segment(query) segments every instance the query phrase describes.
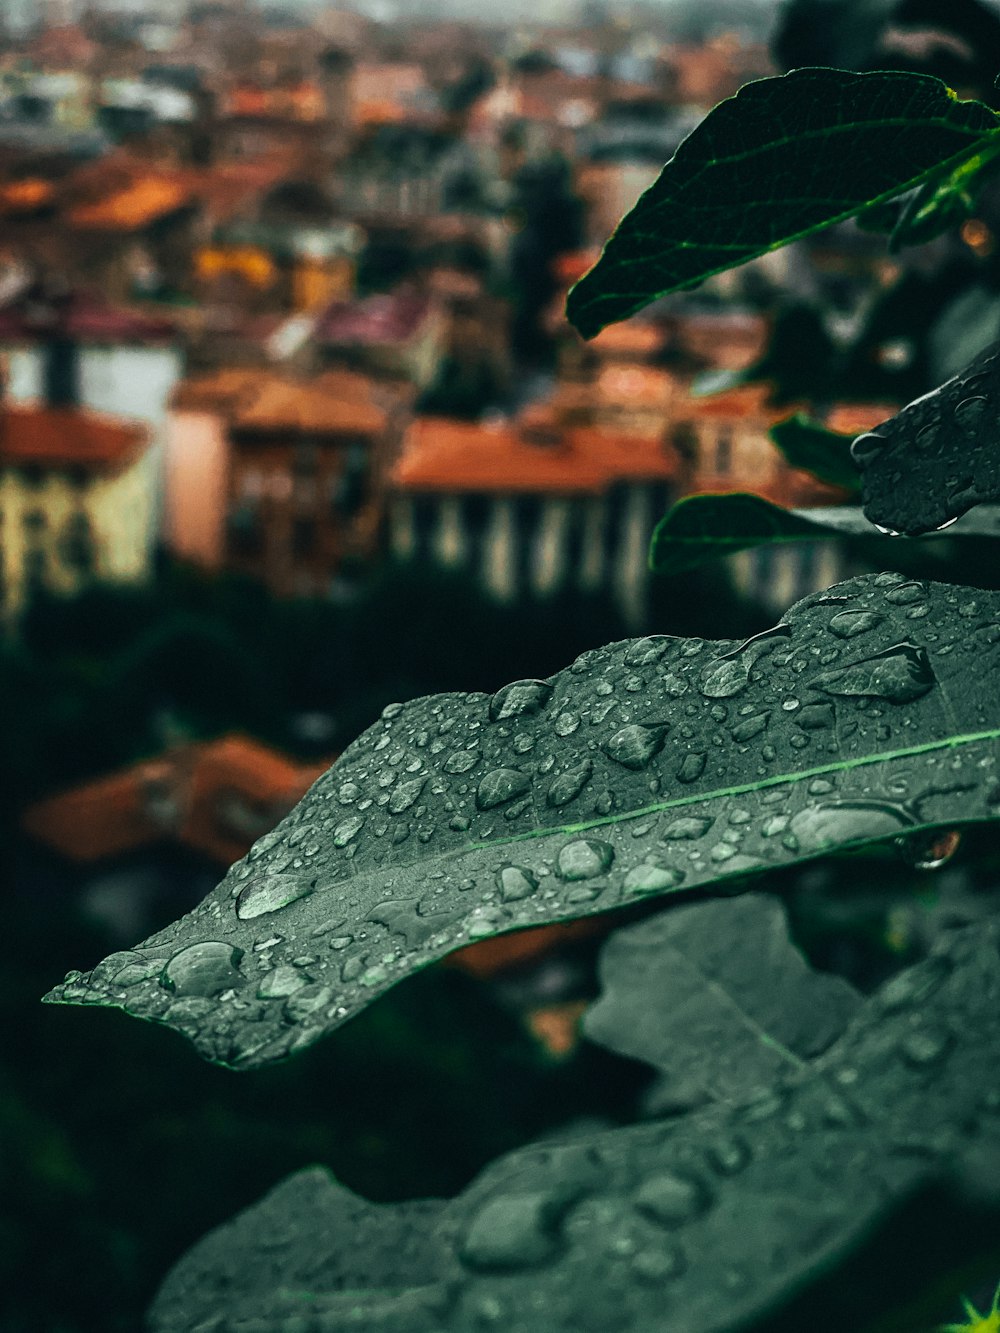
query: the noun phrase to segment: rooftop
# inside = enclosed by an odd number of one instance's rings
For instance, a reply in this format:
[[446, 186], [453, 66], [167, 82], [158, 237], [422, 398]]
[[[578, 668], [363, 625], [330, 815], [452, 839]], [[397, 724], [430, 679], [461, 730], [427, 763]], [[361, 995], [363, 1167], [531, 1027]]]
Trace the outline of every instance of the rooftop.
[[242, 431], [296, 431], [313, 434], [377, 434], [385, 428], [386, 414], [375, 400], [376, 389], [369, 377], [347, 371], [331, 371], [309, 381], [266, 371], [232, 368], [186, 379], [174, 393], [173, 406], [177, 410], [214, 412], [225, 417], [232, 428]]
[[51, 468], [81, 467], [95, 471], [107, 472], [121, 469], [138, 456], [148, 439], [146, 428], [116, 418], [81, 409], [6, 406], [0, 414], [0, 467], [33, 465]]
[[677, 468], [675, 457], [656, 440], [589, 427], [557, 428], [547, 416], [540, 416], [499, 424], [468, 423], [444, 418], [418, 417], [407, 432], [401, 457], [393, 470], [392, 482], [399, 490], [432, 492], [600, 494], [617, 482], [671, 480]]

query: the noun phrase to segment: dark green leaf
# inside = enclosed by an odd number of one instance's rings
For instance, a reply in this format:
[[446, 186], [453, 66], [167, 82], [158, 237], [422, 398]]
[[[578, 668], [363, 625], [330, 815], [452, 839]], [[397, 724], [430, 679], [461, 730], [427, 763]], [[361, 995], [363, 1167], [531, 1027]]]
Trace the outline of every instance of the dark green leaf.
[[736, 900], [721, 900], [676, 908], [616, 933], [603, 950], [601, 964], [602, 998], [586, 1012], [584, 1030], [589, 1038], [617, 1052], [655, 1065], [686, 1095], [693, 1091], [713, 1099], [731, 1100], [771, 1084], [775, 1078], [825, 1050], [842, 1033], [861, 1000], [856, 990], [840, 978], [813, 972], [789, 939], [783, 903], [773, 897], [753, 893]]
[[860, 577], [796, 604], [776, 628], [743, 643], [657, 636], [591, 651], [549, 681], [521, 681], [493, 695], [441, 695], [390, 708], [196, 909], [130, 951], [108, 958], [87, 975], [72, 974], [48, 999], [115, 1006], [181, 1030], [210, 1060], [245, 1068], [265, 1065], [317, 1040], [405, 976], [469, 942], [511, 930], [601, 913], [646, 896], [710, 884], [926, 827], [996, 817], [1000, 789], [990, 775], [1000, 736], [1000, 707], [993, 681], [1000, 661], [1000, 593], [972, 592], [885, 575]]
[[791, 467], [806, 471], [823, 481], [852, 492], [860, 489], [860, 473], [850, 454], [850, 447], [853, 437], [828, 430], [802, 414], [797, 414], [771, 427], [770, 436]]
[[626, 318], [665, 293], [696, 285], [706, 278], [853, 215], [877, 200], [890, 199], [981, 151], [998, 126], [998, 115], [981, 103], [960, 101], [937, 78], [900, 72], [853, 73], [830, 69], [798, 69], [784, 76], [752, 82], [715, 108], [688, 138], [611, 237], [599, 262], [569, 293], [566, 316], [588, 338], [610, 323]]
[[[675, 503], [653, 533], [650, 554], [650, 567], [661, 576], [675, 576], [698, 567], [708, 561], [758, 547], [839, 538], [862, 539], [868, 541], [888, 540], [883, 532], [868, 521], [859, 506], [832, 506], [788, 511], [754, 495], [737, 493], [721, 495], [695, 495]], [[941, 536], [1000, 538], [1000, 508], [985, 505], [948, 528]]]
[[966, 220], [973, 212], [984, 189], [995, 177], [999, 166], [1000, 141], [995, 141], [939, 178], [933, 177], [916, 190], [904, 203], [892, 228], [889, 249], [896, 253], [905, 246], [923, 244]]
[[[496, 1161], [455, 1199], [375, 1207], [352, 1197], [317, 1167], [300, 1173], [195, 1246], [167, 1277], [149, 1316], [150, 1333], [242, 1333], [249, 1329], [316, 1328], [328, 1333], [466, 1333], [488, 1327], [511, 1333], [692, 1333], [735, 1333], [778, 1306], [864, 1243], [872, 1231], [933, 1182], [959, 1190], [984, 1155], [995, 1147], [999, 1103], [990, 1074], [1000, 1060], [1000, 932], [995, 921], [949, 933], [935, 955], [895, 977], [863, 1004], [846, 1032], [826, 1053], [783, 1075], [762, 1095], [707, 1107], [686, 1116], [529, 1146]], [[955, 1224], [940, 1204], [926, 1215], [929, 1254]], [[980, 1178], [981, 1204], [998, 1205], [996, 1171]]]
[[1000, 353], [996, 344], [979, 355], [964, 370], [943, 385], [904, 408], [898, 415], [855, 440], [851, 451], [862, 472], [863, 509], [868, 520], [887, 531], [914, 536], [942, 528], [973, 507], [1000, 498]]

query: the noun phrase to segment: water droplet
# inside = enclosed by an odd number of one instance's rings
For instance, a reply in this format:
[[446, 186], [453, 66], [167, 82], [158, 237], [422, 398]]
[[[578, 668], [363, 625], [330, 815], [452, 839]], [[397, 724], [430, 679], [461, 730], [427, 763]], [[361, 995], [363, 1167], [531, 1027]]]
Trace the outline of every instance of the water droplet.
[[282, 1015], [290, 1022], [298, 1023], [327, 1006], [333, 998], [331, 988], [318, 983], [311, 983], [294, 992], [285, 1002]]
[[563, 712], [557, 716], [553, 725], [557, 735], [565, 737], [574, 733], [580, 727], [580, 718], [577, 714], [569, 712]]
[[614, 849], [608, 844], [599, 840], [580, 839], [565, 845], [559, 853], [557, 861], [557, 872], [562, 879], [572, 882], [589, 878], [605, 873], [614, 861]]
[[394, 702], [385, 706], [380, 716], [384, 720], [391, 720], [399, 716], [404, 710], [404, 704], [400, 702]]
[[957, 830], [937, 830], [911, 834], [896, 840], [895, 845], [902, 858], [915, 869], [926, 871], [933, 871], [946, 864], [960, 847], [962, 834]]
[[869, 631], [881, 623], [884, 617], [877, 613], [865, 611], [843, 611], [836, 614], [829, 623], [829, 629], [835, 635], [843, 639], [849, 639]]
[[859, 466], [863, 468], [871, 463], [888, 443], [888, 439], [873, 432], [866, 432], [855, 439], [850, 448], [851, 457]]
[[592, 775], [593, 769], [593, 762], [588, 758], [557, 776], [552, 782], [547, 792], [546, 799], [548, 805], [557, 808], [567, 804], [578, 796]]
[[900, 643], [875, 656], [816, 677], [811, 684], [829, 694], [848, 697], [863, 696], [880, 699], [897, 704], [912, 702], [924, 696], [934, 687], [936, 680], [925, 650], [910, 643]]
[[364, 825], [365, 819], [361, 816], [353, 816], [337, 825], [333, 833], [333, 845], [338, 848], [346, 847], [358, 834]]
[[651, 864], [642, 864], [631, 869], [625, 876], [623, 887], [626, 893], [643, 894], [667, 891], [678, 886], [684, 880], [684, 872]]
[[836, 719], [833, 707], [828, 704], [809, 704], [804, 707], [795, 719], [797, 725], [806, 730], [813, 730], [832, 728]]
[[661, 1172], [647, 1178], [641, 1186], [635, 1199], [635, 1206], [641, 1213], [660, 1225], [670, 1228], [679, 1227], [704, 1213], [711, 1204], [711, 1195], [703, 1183], [695, 1176], [670, 1172]]
[[296, 876], [264, 871], [246, 883], [236, 899], [236, 915], [241, 920], [248, 920], [280, 909], [312, 893], [313, 887], [309, 881]]
[[484, 776], [477, 789], [475, 799], [478, 809], [483, 811], [496, 807], [528, 792], [530, 788], [530, 778], [519, 770], [507, 768], [499, 768]]
[[700, 685], [701, 693], [709, 698], [717, 699], [735, 696], [745, 688], [748, 682], [750, 664], [749, 660], [728, 658], [719, 661], [709, 668]]
[[926, 591], [922, 584], [914, 581], [898, 585], [886, 593], [886, 600], [896, 605], [909, 605], [923, 600], [926, 596]]
[[667, 1280], [681, 1276], [686, 1271], [687, 1265], [684, 1253], [677, 1245], [663, 1250], [643, 1250], [634, 1256], [630, 1266], [637, 1279], [651, 1285], [657, 1285]]
[[464, 1264], [473, 1269], [491, 1271], [515, 1270], [541, 1263], [553, 1257], [558, 1247], [557, 1221], [558, 1215], [549, 1196], [541, 1192], [501, 1196], [490, 1200], [476, 1213], [460, 1249], [460, 1256]]
[[171, 956], [160, 976], [161, 985], [179, 996], [213, 997], [230, 988], [242, 986], [245, 980], [238, 969], [244, 950], [220, 941], [204, 941], [187, 946]]
[[712, 818], [690, 816], [679, 818], [673, 821], [667, 826], [662, 835], [665, 840], [695, 840], [701, 838], [711, 827], [714, 822]]
[[645, 767], [662, 748], [667, 730], [666, 724], [631, 724], [622, 728], [602, 747], [611, 759], [625, 767], [635, 771]]
[[640, 666], [652, 664], [662, 657], [670, 643], [670, 639], [666, 636], [650, 636], [631, 643], [623, 658], [626, 666]]
[[798, 813], [791, 819], [791, 830], [797, 846], [808, 853], [857, 841], [865, 841], [891, 835], [911, 822], [910, 817], [900, 808], [874, 801], [845, 802], [810, 807]]
[[984, 419], [988, 406], [988, 398], [981, 396], [972, 396], [961, 401], [954, 409], [954, 418], [961, 430], [968, 435], [975, 435], [977, 429]]
[[710, 1166], [722, 1176], [735, 1176], [748, 1165], [751, 1159], [751, 1149], [744, 1139], [738, 1136], [730, 1136], [718, 1140], [706, 1150], [706, 1158]]
[[744, 743], [752, 739], [767, 728], [770, 717], [770, 712], [763, 712], [747, 718], [733, 727], [731, 731], [732, 739], [738, 743]]
[[915, 1031], [906, 1035], [900, 1043], [900, 1052], [905, 1062], [912, 1067], [921, 1068], [940, 1063], [949, 1053], [954, 1043], [953, 1035], [946, 1029], [936, 1026]]
[[388, 811], [394, 815], [402, 813], [414, 805], [426, 784], [427, 778], [425, 776], [400, 783], [394, 789], [388, 803]]
[[277, 967], [263, 978], [257, 988], [257, 997], [261, 999], [286, 998], [307, 984], [310, 979], [292, 966], [284, 964]]
[[537, 713], [548, 703], [554, 688], [543, 680], [527, 679], [514, 682], [502, 688], [493, 695], [489, 705], [489, 717], [494, 722], [516, 717]]
[[538, 880], [528, 869], [513, 865], [509, 865], [502, 868], [498, 876], [499, 885], [502, 899], [506, 901], [517, 901], [528, 897], [538, 888]]
[[951, 966], [944, 958], [932, 957], [904, 970], [884, 984], [878, 993], [878, 1005], [885, 1013], [893, 1013], [922, 1003], [933, 996], [950, 975]]
[[707, 760], [707, 755], [703, 752], [688, 752], [677, 771], [677, 779], [683, 783], [690, 783], [695, 781], [703, 774]]
[[479, 762], [480, 756], [479, 752], [475, 750], [460, 750], [448, 756], [443, 765], [443, 771], [455, 775], [467, 772]]

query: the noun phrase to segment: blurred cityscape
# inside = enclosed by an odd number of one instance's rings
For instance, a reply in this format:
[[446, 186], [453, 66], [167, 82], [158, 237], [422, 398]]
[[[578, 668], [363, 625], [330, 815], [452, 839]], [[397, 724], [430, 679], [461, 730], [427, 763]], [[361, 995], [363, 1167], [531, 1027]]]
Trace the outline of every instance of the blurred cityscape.
[[[29, 1227], [0, 1226], [1, 1272], [46, 1287], [18, 1304], [10, 1329], [130, 1333], [166, 1259], [292, 1166], [321, 1157], [374, 1198], [454, 1190], [489, 1156], [578, 1112], [612, 1113], [634, 1088], [627, 1070], [586, 1091], [597, 1055], [576, 1050], [591, 923], [479, 943], [401, 1007], [390, 997], [337, 1046], [355, 1091], [326, 1098], [319, 1063], [259, 1086], [292, 1089], [304, 1128], [270, 1124], [265, 1092], [249, 1120], [192, 1057], [77, 1015], [78, 1047], [36, 1000], [70, 966], [88, 966], [188, 910], [391, 700], [446, 690], [485, 690], [559, 670], [585, 649], [647, 631], [735, 638], [763, 630], [797, 598], [871, 565], [871, 552], [833, 540], [743, 552], [679, 578], [656, 578], [646, 562], [653, 527], [676, 499], [702, 492], [750, 492], [791, 508], [845, 504], [851, 496], [790, 467], [768, 437], [773, 424], [800, 411], [851, 438], [955, 372], [1000, 330], [1000, 198], [995, 181], [960, 231], [894, 256], [882, 236], [845, 223], [664, 300], [585, 343], [563, 319], [563, 302], [619, 221], [709, 109], [750, 80], [809, 63], [923, 69], [992, 102], [1000, 19], [987, 24], [977, 0], [954, 0], [945, 34], [867, 7], [861, 26], [817, 19], [815, 2], [539, 0], [485, 10], [479, 0], [370, 0], [350, 6], [218, 0], [0, 0], [0, 691], [4, 712], [1, 839], [13, 957], [5, 973], [13, 1093], [0, 1100], [0, 1136], [19, 1135]], [[204, 1200], [182, 1179], [195, 1137], [162, 1117], [133, 1145], [121, 1110], [154, 1086], [162, 1101], [187, 1087], [217, 1196]], [[139, 1154], [160, 1163], [156, 1231], [131, 1192]], [[413, 1105], [430, 1143], [426, 1168], [404, 1157]], [[517, 1042], [527, 1034], [552, 1066], [534, 1067]], [[108, 1088], [78, 1097], [96, 1061]], [[106, 1281], [124, 1293], [113, 1319], [106, 1308]], [[428, 1066], [441, 1078], [440, 1103], [426, 1090]], [[402, 1067], [408, 1092], [381, 1095]]]

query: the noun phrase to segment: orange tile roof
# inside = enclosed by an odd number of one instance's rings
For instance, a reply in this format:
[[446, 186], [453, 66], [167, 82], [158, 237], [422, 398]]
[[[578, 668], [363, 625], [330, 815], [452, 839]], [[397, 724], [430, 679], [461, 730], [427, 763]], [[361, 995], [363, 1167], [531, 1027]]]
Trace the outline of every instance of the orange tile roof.
[[52, 201], [55, 194], [53, 183], [45, 178], [27, 177], [6, 183], [0, 187], [0, 214], [7, 215], [36, 209]]
[[768, 383], [755, 382], [701, 397], [689, 396], [678, 405], [677, 413], [680, 418], [688, 420], [707, 419], [720, 419], [727, 420], [756, 418], [767, 426], [803, 408], [799, 405], [794, 404], [776, 408], [766, 401], [773, 387]]
[[52, 468], [83, 467], [99, 471], [111, 471], [125, 466], [137, 457], [149, 437], [145, 427], [84, 409], [7, 406], [0, 413], [0, 466], [38, 465]]
[[601, 356], [612, 358], [650, 358], [663, 348], [664, 332], [657, 324], [644, 321], [631, 320], [625, 322], [609, 325], [590, 341], [589, 347]]
[[273, 827], [328, 766], [327, 762], [300, 765], [281, 753], [246, 736], [232, 734], [213, 741], [188, 745], [33, 804], [21, 815], [24, 830], [63, 855], [80, 862], [92, 862], [167, 840], [180, 842], [225, 865], [242, 856], [255, 839]]
[[349, 371], [330, 371], [308, 381], [252, 369], [227, 368], [183, 381], [175, 391], [172, 402], [175, 410], [206, 411], [222, 414], [233, 428], [246, 431], [273, 431], [296, 430], [308, 433], [345, 433], [378, 434], [386, 426], [386, 412], [373, 400], [377, 388], [368, 377]]
[[510, 423], [497, 427], [433, 417], [419, 417], [411, 425], [404, 442], [402, 455], [392, 471], [392, 482], [397, 488], [416, 491], [510, 493], [514, 492], [585, 493], [599, 494], [619, 480], [670, 480], [676, 472], [676, 461], [657, 441], [591, 427], [575, 427], [559, 432], [552, 443], [534, 442], [522, 424]]
[[849, 436], [855, 436], [873, 429], [900, 411], [900, 405], [878, 404], [842, 404], [831, 410], [827, 415], [824, 423], [828, 429]]
[[189, 203], [193, 197], [190, 183], [150, 174], [135, 179], [119, 189], [92, 203], [80, 204], [68, 211], [66, 218], [68, 225], [84, 229], [124, 230], [129, 231], [137, 230]]

